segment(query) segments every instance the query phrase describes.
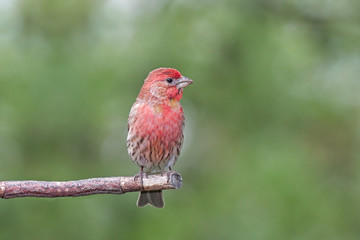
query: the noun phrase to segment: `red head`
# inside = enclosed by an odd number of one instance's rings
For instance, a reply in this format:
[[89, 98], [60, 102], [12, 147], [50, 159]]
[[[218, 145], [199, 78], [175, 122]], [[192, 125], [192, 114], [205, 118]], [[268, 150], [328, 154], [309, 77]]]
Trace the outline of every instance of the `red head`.
[[194, 82], [192, 80], [181, 75], [179, 71], [175, 69], [169, 68], [158, 68], [149, 73], [148, 77], [145, 79], [144, 84], [139, 94], [138, 99], [145, 100], [155, 100], [159, 101], [174, 100], [180, 100], [182, 96], [183, 88], [184, 88]]

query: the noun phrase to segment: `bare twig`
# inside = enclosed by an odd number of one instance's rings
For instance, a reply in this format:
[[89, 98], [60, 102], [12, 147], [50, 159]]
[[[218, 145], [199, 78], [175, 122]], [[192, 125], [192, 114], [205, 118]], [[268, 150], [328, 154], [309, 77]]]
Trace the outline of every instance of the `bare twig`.
[[9, 198], [30, 197], [43, 197], [47, 198], [62, 197], [74, 197], [98, 194], [123, 194], [129, 192], [158, 190], [175, 189], [181, 188], [182, 184], [182, 179], [181, 175], [175, 172], [169, 172], [162, 175], [149, 175], [141, 180], [141, 178], [132, 176], [128, 177], [115, 177], [95, 178], [72, 181], [57, 181], [53, 182], [47, 181], [4, 181], [0, 182], [0, 198], [9, 199]]

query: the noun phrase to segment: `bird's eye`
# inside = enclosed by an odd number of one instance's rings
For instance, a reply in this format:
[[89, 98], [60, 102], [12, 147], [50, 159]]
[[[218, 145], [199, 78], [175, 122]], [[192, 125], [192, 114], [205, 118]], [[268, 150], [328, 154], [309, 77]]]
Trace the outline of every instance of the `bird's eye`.
[[173, 81], [173, 79], [172, 78], [168, 78], [165, 80], [169, 83], [172, 83]]

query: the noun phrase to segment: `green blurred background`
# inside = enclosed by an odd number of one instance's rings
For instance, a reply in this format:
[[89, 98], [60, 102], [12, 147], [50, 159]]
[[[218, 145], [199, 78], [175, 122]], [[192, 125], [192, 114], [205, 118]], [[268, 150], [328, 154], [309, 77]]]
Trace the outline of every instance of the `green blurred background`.
[[360, 14], [360, 2], [327, 0], [310, 1], [298, 0], [185, 1], [107, 0], [64, 0], [60, 1], [38, 0], [0, 0], [0, 180], [68, 180], [106, 176], [128, 176], [139, 172], [126, 152], [126, 127], [128, 113], [148, 72], [157, 67], [174, 67], [196, 82], [184, 91], [182, 103], [186, 116], [185, 146], [175, 169], [182, 174], [184, 181], [182, 190], [165, 191], [166, 208], [136, 208], [137, 192], [124, 195], [101, 195], [78, 198], [48, 199], [16, 199], [0, 201], [0, 239], [275, 239], [360, 239]]

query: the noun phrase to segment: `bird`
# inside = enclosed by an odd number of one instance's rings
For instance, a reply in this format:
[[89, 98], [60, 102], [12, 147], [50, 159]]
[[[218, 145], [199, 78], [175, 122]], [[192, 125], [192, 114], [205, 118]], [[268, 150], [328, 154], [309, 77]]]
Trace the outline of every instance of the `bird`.
[[[140, 170], [137, 176], [140, 176], [143, 180], [143, 175], [164, 173], [171, 170], [178, 158], [180, 154], [183, 143], [184, 136], [183, 132], [185, 124], [185, 119], [183, 109], [179, 102], [182, 97], [184, 88], [193, 83], [191, 79], [183, 76], [179, 71], [173, 68], [162, 68], [155, 69], [149, 73], [145, 80], [135, 101], [131, 108], [128, 119], [127, 151], [129, 155], [135, 164], [139, 166]], [[156, 191], [141, 191], [137, 201], [137, 206], [142, 207], [149, 204], [160, 209], [164, 207], [164, 202], [161, 189]]]

